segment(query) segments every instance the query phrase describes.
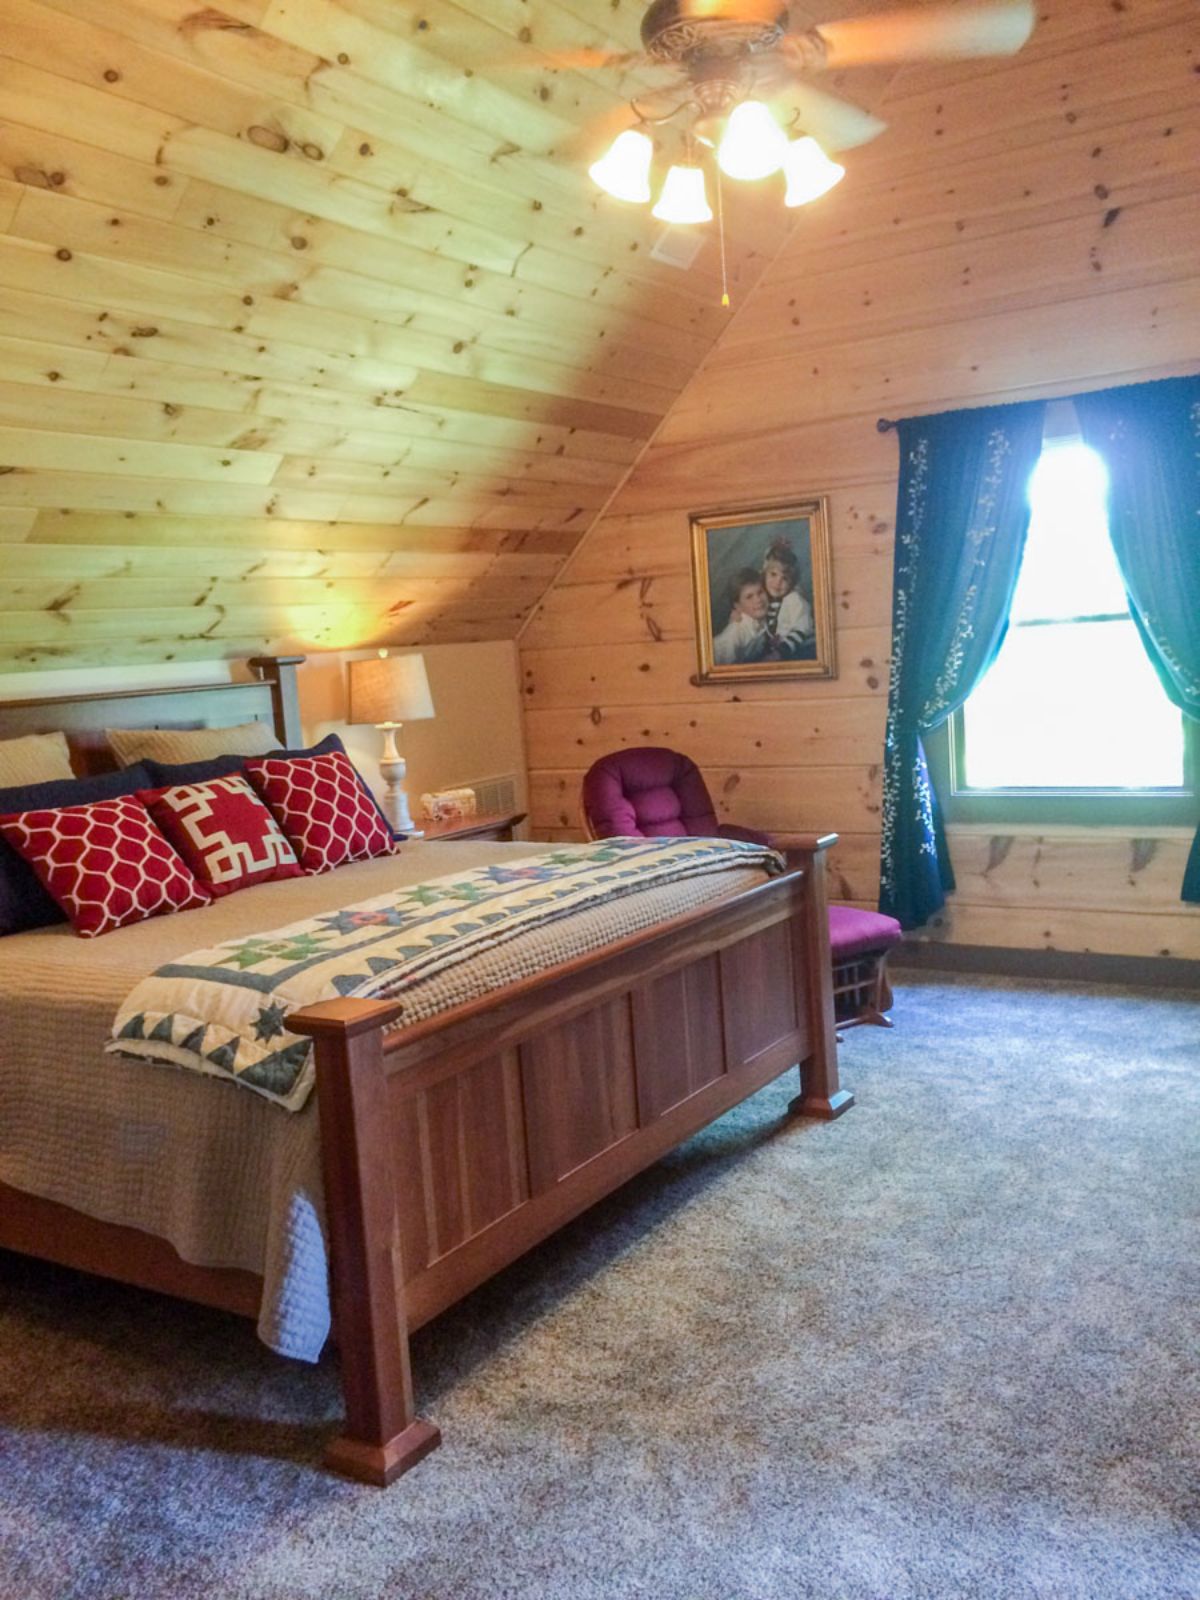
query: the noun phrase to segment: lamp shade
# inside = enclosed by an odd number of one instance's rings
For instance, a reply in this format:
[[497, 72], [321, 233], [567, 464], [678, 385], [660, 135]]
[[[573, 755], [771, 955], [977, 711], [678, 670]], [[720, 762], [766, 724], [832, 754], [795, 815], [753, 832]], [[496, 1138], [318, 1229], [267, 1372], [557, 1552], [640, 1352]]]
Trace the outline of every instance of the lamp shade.
[[785, 196], [785, 206], [796, 207], [816, 199], [827, 192], [845, 176], [845, 168], [831, 160], [815, 139], [805, 136], [789, 143], [783, 165], [787, 186]]
[[706, 195], [704, 173], [700, 167], [675, 165], [668, 172], [660, 198], [652, 212], [654, 216], [670, 224], [683, 225], [703, 223], [712, 219], [713, 214]]
[[597, 185], [614, 198], [634, 203], [645, 203], [651, 198], [649, 179], [654, 144], [648, 136], [634, 129], [627, 129], [618, 136], [607, 153], [589, 167], [589, 174]]
[[744, 180], [754, 180], [771, 175], [781, 167], [787, 147], [787, 136], [763, 103], [748, 99], [736, 106], [729, 117], [725, 132], [718, 149], [718, 164], [728, 177]]
[[368, 724], [379, 726], [433, 718], [434, 710], [423, 656], [419, 654], [393, 655], [382, 654], [375, 657], [351, 661], [349, 665], [349, 704], [348, 721], [352, 724]]

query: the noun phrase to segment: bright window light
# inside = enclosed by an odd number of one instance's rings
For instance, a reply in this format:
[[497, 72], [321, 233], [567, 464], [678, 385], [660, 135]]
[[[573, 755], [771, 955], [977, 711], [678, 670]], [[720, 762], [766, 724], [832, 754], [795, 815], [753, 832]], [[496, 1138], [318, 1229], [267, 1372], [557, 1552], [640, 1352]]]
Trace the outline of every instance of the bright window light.
[[967, 789], [1115, 790], [1182, 789], [1185, 785], [1183, 719], [1166, 697], [1137, 633], [1107, 530], [1107, 473], [1101, 458], [1079, 441], [1047, 445], [1029, 482], [1032, 518], [1007, 636], [993, 667], [964, 707], [964, 775]]

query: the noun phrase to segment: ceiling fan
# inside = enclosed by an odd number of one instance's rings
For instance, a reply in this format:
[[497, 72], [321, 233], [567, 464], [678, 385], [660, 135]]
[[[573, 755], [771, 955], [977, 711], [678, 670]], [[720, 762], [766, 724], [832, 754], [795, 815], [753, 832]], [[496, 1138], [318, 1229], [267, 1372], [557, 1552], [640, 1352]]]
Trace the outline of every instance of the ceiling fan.
[[[654, 214], [669, 222], [692, 223], [712, 218], [695, 145], [716, 146], [719, 169], [728, 176], [753, 179], [783, 170], [788, 180], [785, 204], [800, 205], [827, 191], [845, 172], [825, 152], [862, 146], [887, 126], [871, 113], [810, 83], [823, 72], [863, 66], [1012, 55], [1027, 42], [1036, 19], [1032, 0], [965, 0], [960, 4], [933, 4], [814, 25], [784, 0], [652, 0], [641, 22], [642, 51], [624, 52], [589, 49], [548, 54], [544, 59], [561, 69], [668, 68], [673, 79], [636, 97], [619, 109], [606, 130], [621, 129], [611, 149], [588, 169], [599, 186], [621, 200], [648, 201], [653, 142], [643, 129], [679, 121], [686, 145], [685, 164], [672, 166]], [[764, 102], [769, 99], [786, 100], [785, 128]]]

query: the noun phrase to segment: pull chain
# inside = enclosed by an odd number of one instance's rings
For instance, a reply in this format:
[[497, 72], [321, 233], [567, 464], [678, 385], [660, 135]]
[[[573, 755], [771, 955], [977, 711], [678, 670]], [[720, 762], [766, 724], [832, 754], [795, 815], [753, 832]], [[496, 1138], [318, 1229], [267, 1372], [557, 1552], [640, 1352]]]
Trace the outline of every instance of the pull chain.
[[716, 171], [717, 200], [722, 289], [721, 303], [723, 308], [729, 308], [731, 303], [728, 287], [726, 245], [724, 218], [722, 173], [718, 164]]

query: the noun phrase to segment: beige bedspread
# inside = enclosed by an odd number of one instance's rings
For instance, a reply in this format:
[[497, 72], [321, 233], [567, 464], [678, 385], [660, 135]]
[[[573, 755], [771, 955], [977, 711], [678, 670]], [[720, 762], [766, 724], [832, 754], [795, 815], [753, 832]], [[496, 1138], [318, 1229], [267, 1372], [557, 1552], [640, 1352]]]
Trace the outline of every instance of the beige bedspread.
[[[94, 940], [81, 940], [65, 925], [0, 940], [0, 1181], [110, 1222], [136, 1227], [166, 1239], [190, 1263], [244, 1268], [265, 1278], [258, 1335], [279, 1353], [315, 1361], [329, 1333], [330, 1314], [315, 1102], [294, 1116], [230, 1083], [103, 1053], [115, 1011], [135, 984], [155, 967], [205, 945], [267, 929], [369, 898], [393, 886], [545, 851], [544, 843], [445, 842], [407, 844], [397, 857], [344, 867], [330, 874], [257, 886], [197, 911], [152, 920]], [[406, 1020], [413, 1021], [727, 895], [763, 877], [757, 869], [692, 879], [624, 899], [543, 928], [405, 991]]]

